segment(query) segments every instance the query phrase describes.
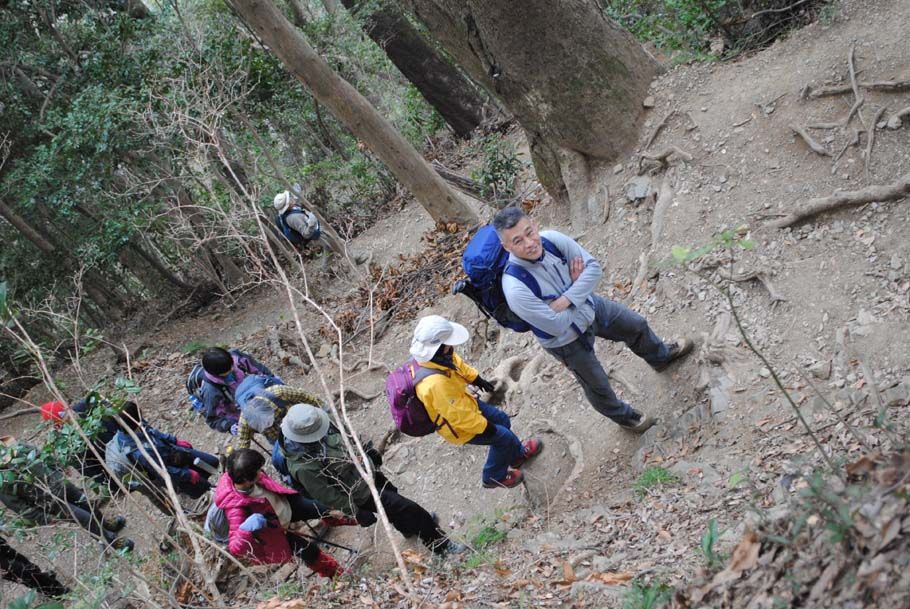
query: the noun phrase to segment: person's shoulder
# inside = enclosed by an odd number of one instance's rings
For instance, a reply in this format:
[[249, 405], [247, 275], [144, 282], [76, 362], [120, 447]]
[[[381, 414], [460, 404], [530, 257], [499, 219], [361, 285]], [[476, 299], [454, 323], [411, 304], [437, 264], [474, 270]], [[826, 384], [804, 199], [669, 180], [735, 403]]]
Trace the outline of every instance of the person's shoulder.
[[547, 229], [540, 232], [540, 236], [553, 242], [569, 242], [574, 241], [571, 237], [561, 232], [554, 229]]

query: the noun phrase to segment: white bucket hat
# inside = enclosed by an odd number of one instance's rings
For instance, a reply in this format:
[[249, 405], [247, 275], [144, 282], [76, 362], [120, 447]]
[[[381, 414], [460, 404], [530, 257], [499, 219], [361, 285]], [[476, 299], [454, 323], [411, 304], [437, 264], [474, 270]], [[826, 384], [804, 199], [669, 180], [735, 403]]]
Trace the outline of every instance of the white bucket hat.
[[468, 330], [460, 324], [449, 321], [439, 315], [432, 315], [421, 318], [418, 322], [410, 348], [410, 353], [419, 362], [429, 361], [436, 352], [440, 345], [444, 344], [455, 346], [465, 343], [470, 336]]
[[294, 404], [286, 414], [281, 424], [281, 428], [283, 435], [294, 442], [303, 443], [316, 442], [325, 436], [328, 431], [330, 424], [329, 415], [321, 408], [308, 404]]
[[282, 214], [289, 208], [293, 201], [292, 194], [288, 191], [284, 191], [277, 194], [274, 199], [273, 204], [278, 213]]

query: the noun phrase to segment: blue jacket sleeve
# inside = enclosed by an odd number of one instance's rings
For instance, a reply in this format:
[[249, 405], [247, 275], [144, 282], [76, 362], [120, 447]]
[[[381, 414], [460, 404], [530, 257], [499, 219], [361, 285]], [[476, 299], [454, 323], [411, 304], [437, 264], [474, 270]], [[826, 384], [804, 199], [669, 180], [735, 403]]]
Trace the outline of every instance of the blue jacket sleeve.
[[221, 390], [207, 382], [204, 386], [202, 392], [202, 399], [206, 424], [211, 428], [216, 431], [224, 433], [229, 431], [232, 425], [238, 421], [238, 417], [223, 416], [222, 412], [229, 406], [226, 402], [224, 394]]

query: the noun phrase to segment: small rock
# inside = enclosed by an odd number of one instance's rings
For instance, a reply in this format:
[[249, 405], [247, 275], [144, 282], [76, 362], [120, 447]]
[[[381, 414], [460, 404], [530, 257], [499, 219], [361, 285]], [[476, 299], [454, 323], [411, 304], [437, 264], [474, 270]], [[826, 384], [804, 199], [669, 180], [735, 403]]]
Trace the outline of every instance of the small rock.
[[895, 130], [900, 129], [902, 125], [902, 121], [900, 117], [896, 116], [892, 116], [892, 117], [888, 119], [886, 125], [888, 129]]
[[818, 362], [809, 367], [809, 372], [815, 377], [821, 380], [826, 380], [830, 378], [832, 367], [831, 361], [829, 359], [828, 361]]
[[760, 377], [764, 378], [768, 378], [771, 376], [771, 372], [768, 368], [764, 367], [762, 367], [759, 371], [758, 373]]
[[622, 172], [624, 168], [622, 164], [618, 164], [614, 166], [613, 171], [614, 175], [618, 174]]
[[902, 262], [899, 256], [896, 254], [891, 257], [890, 262], [890, 268], [895, 271], [900, 270], [902, 266]]
[[625, 195], [629, 201], [634, 201], [643, 199], [652, 193], [651, 184], [651, 179], [646, 176], [639, 176], [627, 183]]
[[643, 101], [642, 103], [644, 108], [653, 108], [655, 105], [655, 100], [653, 96], [647, 96]]

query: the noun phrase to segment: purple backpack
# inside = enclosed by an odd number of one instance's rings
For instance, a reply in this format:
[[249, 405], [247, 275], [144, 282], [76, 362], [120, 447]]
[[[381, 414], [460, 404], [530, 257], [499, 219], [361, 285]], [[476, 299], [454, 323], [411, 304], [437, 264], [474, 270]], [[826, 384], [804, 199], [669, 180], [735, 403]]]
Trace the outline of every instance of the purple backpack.
[[435, 432], [438, 427], [430, 418], [424, 406], [417, 397], [415, 387], [423, 379], [434, 374], [446, 374], [446, 372], [436, 369], [420, 366], [415, 360], [411, 359], [390, 373], [386, 381], [386, 391], [392, 417], [396, 428], [406, 435], [415, 437], [424, 436]]

